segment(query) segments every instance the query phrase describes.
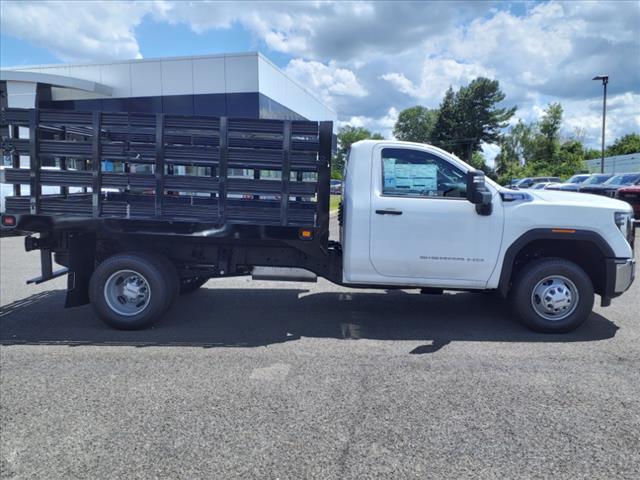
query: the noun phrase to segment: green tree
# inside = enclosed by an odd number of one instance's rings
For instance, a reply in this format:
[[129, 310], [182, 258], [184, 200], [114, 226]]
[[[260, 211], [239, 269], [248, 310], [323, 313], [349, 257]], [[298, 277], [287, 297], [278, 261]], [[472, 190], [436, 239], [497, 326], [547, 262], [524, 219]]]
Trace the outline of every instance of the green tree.
[[546, 108], [539, 125], [539, 131], [542, 138], [538, 143], [540, 149], [537, 153], [538, 158], [535, 160], [544, 161], [550, 161], [557, 160], [557, 153], [560, 146], [560, 130], [562, 123], [563, 110], [560, 103], [552, 103]]
[[533, 130], [532, 126], [519, 121], [517, 124], [510, 128], [508, 132], [501, 136], [499, 143], [500, 147], [500, 151], [495, 160], [495, 169], [500, 182], [507, 182], [513, 178], [522, 177], [523, 164], [532, 148]]
[[496, 159], [496, 169], [500, 183], [504, 183], [513, 178], [532, 176], [557, 176], [565, 178], [583, 170], [583, 161], [585, 157], [585, 149], [581, 141], [575, 138], [562, 142], [560, 136], [563, 110], [559, 103], [549, 104], [539, 123], [524, 124], [520, 122], [503, 135], [500, 142], [501, 149]]
[[609, 146], [606, 150], [606, 155], [609, 156], [622, 155], [636, 153], [640, 153], [640, 134], [636, 133], [631, 133], [619, 138], [615, 140], [613, 144]]
[[461, 138], [459, 137], [461, 129], [460, 127], [461, 117], [457, 100], [456, 94], [450, 86], [446, 92], [438, 110], [438, 114], [433, 131], [433, 140], [435, 144], [446, 150], [457, 154], [461, 157], [466, 157], [459, 152], [464, 152], [464, 142], [460, 143]]
[[561, 144], [551, 167], [551, 175], [558, 176], [564, 178], [570, 177], [574, 174], [583, 170], [584, 148], [581, 142], [577, 140], [570, 140]]
[[590, 148], [586, 148], [585, 146], [584, 151], [584, 159], [587, 160], [601, 158], [601, 150]]
[[478, 151], [474, 151], [471, 160], [469, 164], [475, 168], [484, 171], [485, 175], [493, 179], [497, 179], [495, 172], [495, 170], [488, 166], [482, 153]]
[[362, 127], [356, 127], [348, 125], [339, 129], [337, 136], [338, 143], [337, 154], [333, 157], [332, 162], [331, 177], [338, 179], [342, 178], [342, 173], [344, 166], [345, 159], [352, 144], [358, 141], [368, 139], [385, 139], [380, 133], [372, 133], [368, 130]]
[[394, 136], [399, 140], [423, 143], [431, 143], [434, 128], [438, 115], [438, 111], [434, 109], [430, 109], [420, 106], [415, 106], [403, 110], [399, 115], [393, 130]]
[[481, 151], [481, 143], [497, 143], [500, 138], [500, 131], [506, 127], [508, 121], [516, 111], [516, 107], [504, 108], [498, 108], [497, 105], [505, 99], [505, 95], [500, 88], [499, 81], [480, 77], [472, 81], [469, 85], [462, 87], [455, 93], [452, 88], [448, 89], [440, 106], [433, 136], [436, 144], [454, 153], [460, 157], [471, 160], [473, 151]]
[[559, 139], [559, 133], [562, 123], [563, 108], [560, 103], [552, 103], [547, 106], [539, 126], [540, 133], [550, 142]]

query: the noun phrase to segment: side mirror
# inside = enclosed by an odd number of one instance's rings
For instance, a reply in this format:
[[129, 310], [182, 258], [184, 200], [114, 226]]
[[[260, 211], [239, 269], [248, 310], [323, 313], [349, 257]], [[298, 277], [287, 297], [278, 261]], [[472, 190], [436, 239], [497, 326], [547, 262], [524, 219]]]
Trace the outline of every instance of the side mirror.
[[490, 215], [492, 211], [492, 194], [485, 184], [485, 177], [483, 172], [478, 170], [470, 170], [467, 174], [467, 186], [466, 190], [467, 194], [467, 199], [472, 203], [476, 205], [476, 212], [481, 215]]

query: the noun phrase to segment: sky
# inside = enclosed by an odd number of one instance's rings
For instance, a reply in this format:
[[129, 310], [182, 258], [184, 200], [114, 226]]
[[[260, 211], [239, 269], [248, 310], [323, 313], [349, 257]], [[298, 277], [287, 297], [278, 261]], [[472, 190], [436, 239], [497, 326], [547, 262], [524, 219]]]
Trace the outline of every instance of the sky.
[[[602, 84], [590, 79], [601, 73], [609, 75], [606, 144], [627, 133], [640, 132], [640, 1], [457, 2], [295, 2], [123, 1], [57, 2], [1, 0], [0, 5], [0, 66], [113, 60], [253, 51], [261, 52], [338, 112], [340, 125], [362, 126], [390, 138], [399, 111], [415, 105], [437, 108], [447, 87], [459, 88], [480, 75], [498, 80], [506, 96], [504, 106], [518, 106], [513, 122], [538, 120], [549, 102], [561, 102], [565, 112], [562, 134], [567, 138], [577, 137], [590, 147], [599, 148], [602, 116]], [[494, 145], [484, 145], [485, 155], [490, 162], [499, 149]]]

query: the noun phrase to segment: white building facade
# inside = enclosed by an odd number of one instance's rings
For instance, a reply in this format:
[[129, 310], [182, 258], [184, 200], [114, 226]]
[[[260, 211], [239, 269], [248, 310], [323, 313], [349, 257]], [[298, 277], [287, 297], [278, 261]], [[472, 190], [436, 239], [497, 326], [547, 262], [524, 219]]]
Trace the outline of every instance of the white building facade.
[[221, 116], [255, 118], [324, 120], [337, 121], [337, 113], [323, 103], [313, 94], [297, 83], [261, 54], [257, 53], [231, 54], [134, 60], [89, 64], [65, 64], [7, 68], [0, 71], [0, 84], [3, 106], [14, 108], [55, 108], [77, 110], [93, 110]]

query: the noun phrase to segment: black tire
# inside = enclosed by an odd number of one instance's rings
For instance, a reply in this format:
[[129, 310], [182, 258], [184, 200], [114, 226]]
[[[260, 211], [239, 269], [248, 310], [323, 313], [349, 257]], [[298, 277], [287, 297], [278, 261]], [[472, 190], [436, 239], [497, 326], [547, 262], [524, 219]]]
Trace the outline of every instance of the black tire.
[[[166, 277], [167, 273], [164, 266], [155, 255], [136, 253], [116, 254], [104, 260], [95, 270], [90, 280], [89, 289], [89, 296], [94, 309], [99, 317], [107, 324], [116, 329], [132, 330], [144, 328], [152, 323], [160, 317], [166, 309], [167, 299], [170, 295], [169, 288]], [[138, 313], [127, 315], [120, 314], [109, 305], [105, 291], [105, 286], [110, 278], [118, 272], [124, 270], [130, 270], [144, 277], [148, 286], [149, 298], [147, 305]]]
[[180, 280], [176, 266], [166, 257], [160, 254], [152, 254], [154, 256], [165, 271], [165, 277], [169, 293], [166, 298], [164, 311], [168, 311], [173, 305], [177, 299], [180, 293]]
[[[523, 324], [535, 331], [547, 333], [562, 333], [572, 331], [583, 323], [591, 313], [594, 302], [594, 290], [591, 280], [584, 270], [574, 263], [560, 258], [547, 258], [534, 261], [524, 266], [513, 283], [513, 287], [510, 295], [514, 309]], [[549, 308], [553, 310], [547, 313], [536, 311], [545, 309], [544, 300], [535, 294], [536, 288], [540, 283], [537, 292], [545, 288], [542, 281], [553, 276], [560, 279], [560, 291], [569, 298], [574, 299], [569, 306], [562, 306], [554, 310], [556, 305], [550, 300], [548, 304]], [[572, 291], [574, 286], [578, 297], [577, 302]], [[552, 317], [557, 315], [557, 318], [545, 318], [545, 314]], [[567, 295], [567, 285], [571, 286]], [[551, 285], [550, 291], [556, 294]]]
[[209, 278], [197, 277], [187, 277], [185, 278], [181, 278], [179, 288], [180, 294], [186, 294], [194, 292], [197, 290], [209, 280]]

